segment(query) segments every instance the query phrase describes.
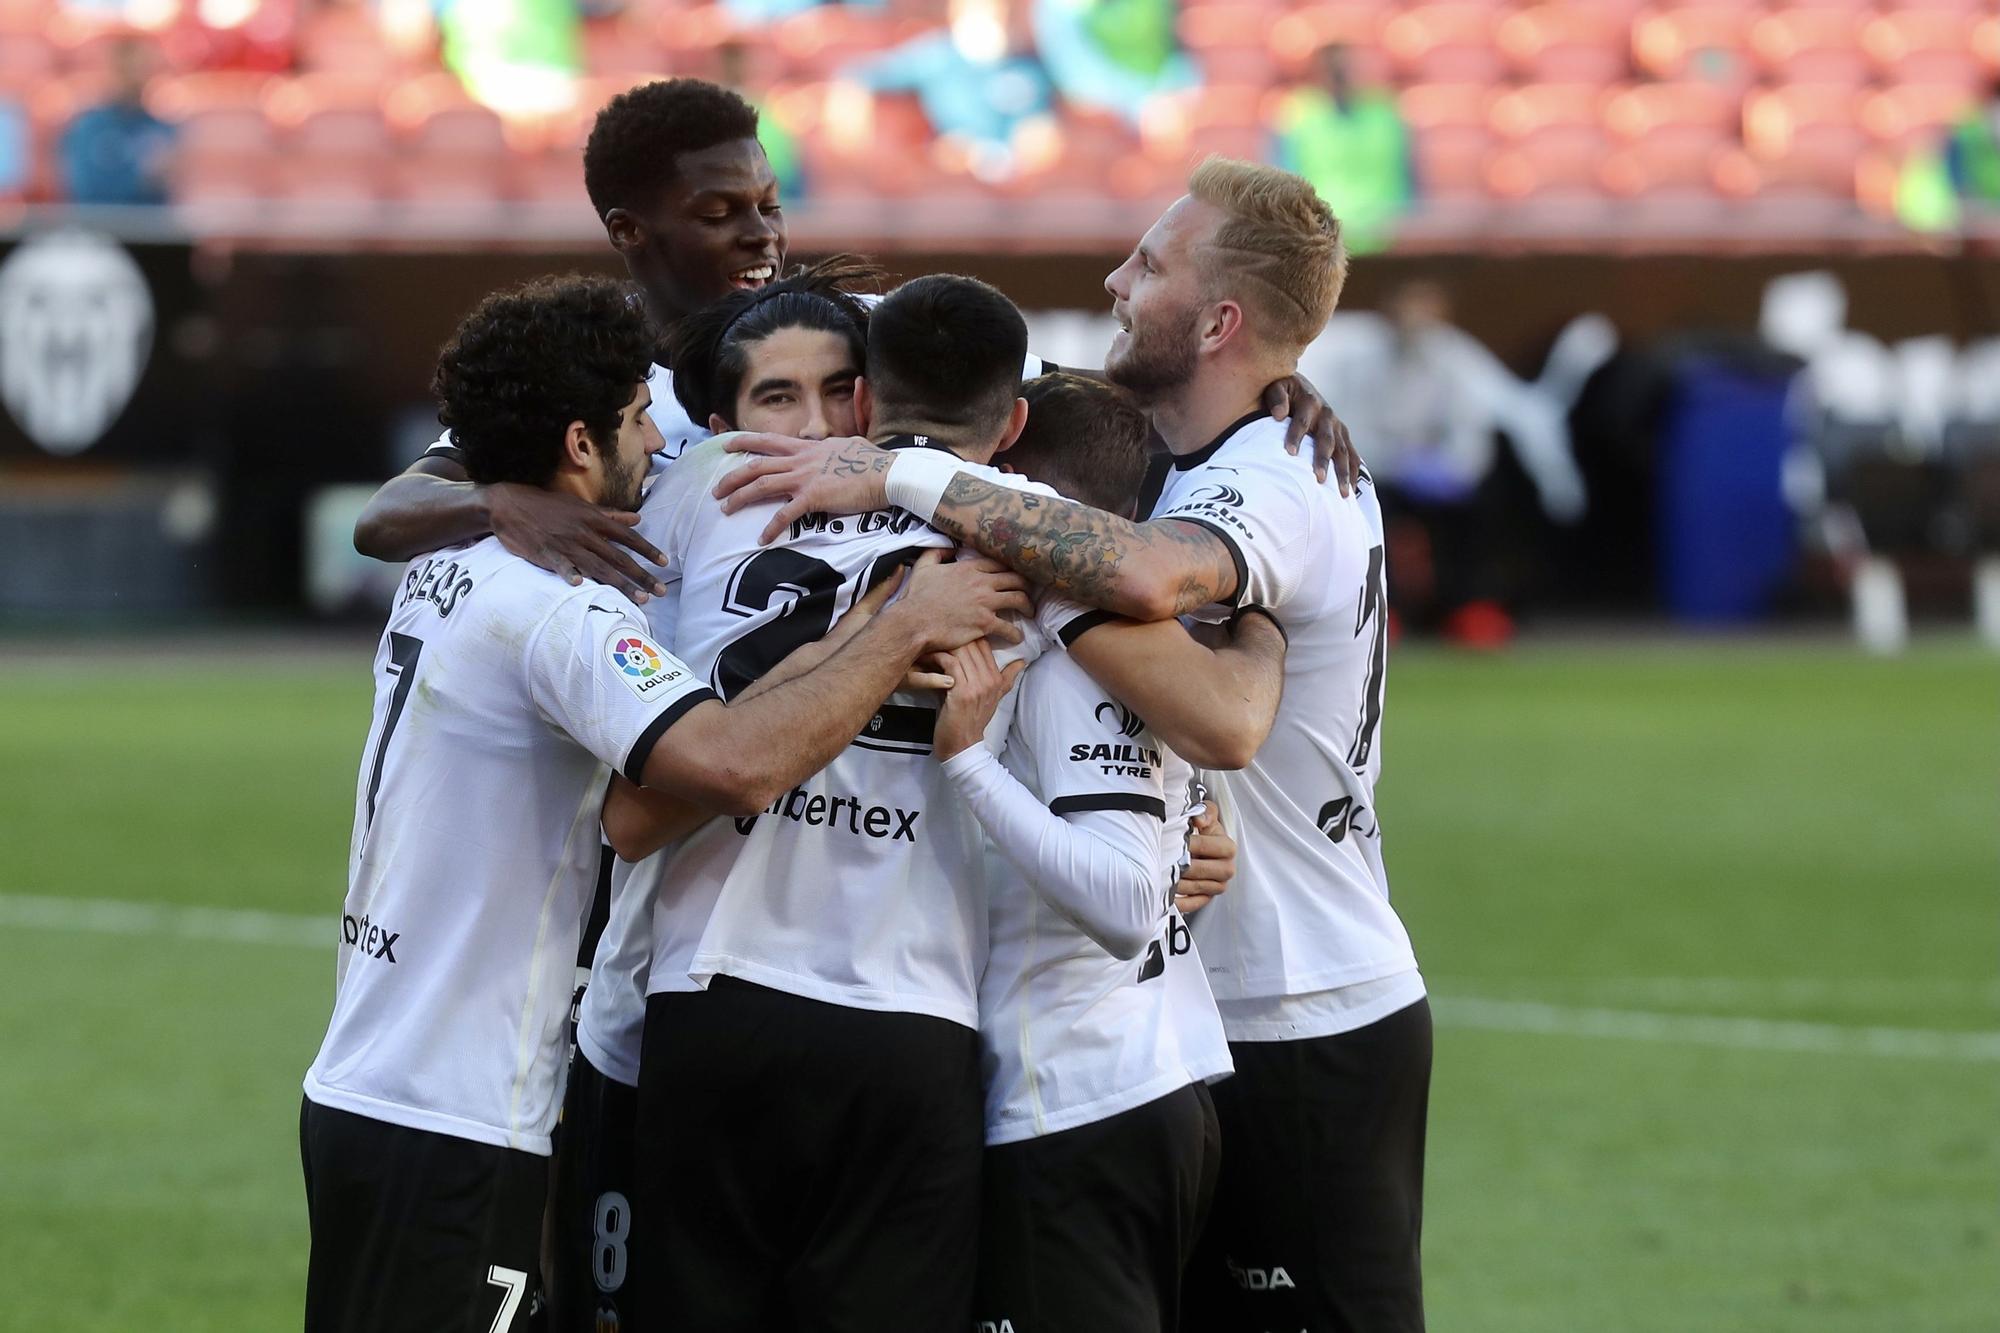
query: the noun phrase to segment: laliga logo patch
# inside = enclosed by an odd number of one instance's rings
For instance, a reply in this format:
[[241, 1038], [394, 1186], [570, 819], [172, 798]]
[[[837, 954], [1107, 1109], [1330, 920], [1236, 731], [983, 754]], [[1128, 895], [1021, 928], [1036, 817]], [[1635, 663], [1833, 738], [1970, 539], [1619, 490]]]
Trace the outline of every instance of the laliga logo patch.
[[151, 347], [154, 317], [152, 301], [143, 273], [123, 248], [105, 237], [75, 229], [36, 236], [17, 246], [0, 267], [0, 399], [26, 435], [45, 451], [61, 457], [80, 453], [98, 442], [128, 404], [143, 374]]
[[681, 679], [682, 672], [666, 665], [664, 654], [643, 635], [630, 631], [618, 631], [607, 642], [607, 657], [612, 666], [621, 673], [621, 677], [639, 698], [648, 699], [660, 689]]

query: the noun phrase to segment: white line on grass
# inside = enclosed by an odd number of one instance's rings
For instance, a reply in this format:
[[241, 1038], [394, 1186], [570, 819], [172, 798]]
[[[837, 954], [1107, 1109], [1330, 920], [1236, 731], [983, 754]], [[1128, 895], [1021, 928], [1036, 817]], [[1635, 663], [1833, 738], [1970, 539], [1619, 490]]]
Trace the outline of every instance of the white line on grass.
[[1439, 1025], [1499, 1031], [1699, 1045], [1751, 1050], [1929, 1059], [1968, 1062], [2000, 1062], [2000, 1033], [1869, 1026], [1580, 1007], [1446, 994], [1434, 999]]
[[[1440, 1027], [1707, 1046], [1749, 1050], [1930, 1059], [1964, 1062], [2000, 1062], [2000, 1033], [1864, 1026], [1574, 1006], [1446, 993], [1432, 997]], [[313, 948], [331, 947], [336, 937], [335, 922], [324, 916], [0, 893], [0, 927], [222, 941]]]

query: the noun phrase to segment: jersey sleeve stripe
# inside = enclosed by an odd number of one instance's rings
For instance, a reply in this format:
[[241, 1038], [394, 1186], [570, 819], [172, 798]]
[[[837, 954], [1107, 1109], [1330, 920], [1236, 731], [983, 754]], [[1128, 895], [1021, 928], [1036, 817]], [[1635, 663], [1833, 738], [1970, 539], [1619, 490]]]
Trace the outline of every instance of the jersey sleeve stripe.
[[682, 696], [653, 720], [635, 741], [628, 753], [623, 770], [625, 776], [636, 785], [643, 785], [644, 768], [652, 750], [661, 736], [694, 707], [718, 697], [712, 690], [704, 687]]
[[1235, 536], [1219, 525], [1197, 517], [1170, 514], [1163, 517], [1197, 526], [1214, 534], [1225, 546], [1233, 563], [1236, 576], [1237, 587], [1232, 597], [1224, 600], [1231, 605], [1238, 604], [1248, 596], [1247, 561]]
[[1116, 618], [1113, 612], [1102, 610], [1094, 610], [1073, 618], [1058, 631], [1058, 636], [1064, 648], [1069, 648], [1087, 632]]
[[1130, 792], [1102, 792], [1059, 797], [1048, 804], [1052, 814], [1061, 815], [1076, 812], [1118, 810], [1149, 814], [1164, 821], [1165, 807], [1163, 798]]

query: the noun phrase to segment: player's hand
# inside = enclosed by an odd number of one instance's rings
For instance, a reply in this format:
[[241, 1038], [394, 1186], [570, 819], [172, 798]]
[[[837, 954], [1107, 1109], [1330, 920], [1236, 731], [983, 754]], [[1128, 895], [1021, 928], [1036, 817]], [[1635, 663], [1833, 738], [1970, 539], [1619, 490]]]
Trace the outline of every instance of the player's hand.
[[954, 683], [943, 653], [933, 653], [921, 659], [908, 670], [900, 687], [903, 691], [949, 691]]
[[975, 556], [945, 563], [943, 550], [931, 550], [919, 558], [910, 571], [905, 595], [883, 614], [899, 614], [920, 646], [919, 654], [955, 650], [975, 640], [990, 638], [1002, 644], [1018, 643], [1024, 634], [1015, 618], [1033, 614], [1029, 582], [995, 560]]
[[603, 508], [571, 495], [516, 483], [494, 483], [483, 488], [493, 532], [510, 552], [560, 576], [574, 587], [587, 578], [614, 588], [640, 603], [667, 590], [658, 577], [643, 570], [631, 553], [663, 567], [667, 562], [657, 548], [634, 530], [640, 518], [636, 513]]
[[1236, 870], [1236, 845], [1225, 829], [1212, 801], [1199, 808], [1191, 822], [1189, 840], [1190, 861], [1174, 888], [1175, 906], [1185, 915], [1191, 915], [1225, 891]]
[[953, 683], [944, 700], [934, 733], [934, 755], [941, 763], [981, 741], [999, 703], [1026, 665], [1018, 660], [1001, 669], [996, 661], [991, 647], [983, 638], [942, 656]]
[[1302, 439], [1310, 435], [1314, 443], [1314, 468], [1319, 481], [1326, 482], [1330, 464], [1343, 495], [1352, 495], [1362, 462], [1352, 443], [1348, 429], [1303, 376], [1295, 373], [1266, 387], [1261, 403], [1272, 418], [1287, 422], [1286, 449], [1296, 456]]
[[785, 502], [760, 536], [760, 544], [769, 544], [799, 518], [810, 513], [857, 514], [887, 507], [886, 477], [895, 455], [859, 437], [809, 441], [771, 434], [747, 433], [729, 437], [726, 450], [763, 455], [727, 474], [714, 489], [726, 513], [733, 513], [749, 505], [772, 500]]

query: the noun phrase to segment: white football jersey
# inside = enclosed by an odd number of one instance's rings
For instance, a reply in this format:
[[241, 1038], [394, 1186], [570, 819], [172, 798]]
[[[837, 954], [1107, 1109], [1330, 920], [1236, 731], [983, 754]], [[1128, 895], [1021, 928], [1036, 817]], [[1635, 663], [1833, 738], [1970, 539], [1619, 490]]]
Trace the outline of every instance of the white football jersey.
[[[659, 874], [648, 992], [702, 986], [719, 974], [850, 1007], [919, 1013], [977, 1027], [977, 970], [986, 944], [980, 832], [930, 755], [936, 696], [898, 693], [830, 765], [752, 818], [714, 821], [684, 842]], [[640, 530], [666, 552], [678, 574], [678, 653], [726, 700], [796, 649], [822, 636], [869, 587], [925, 548], [950, 546], [952, 541], [898, 508], [845, 517], [808, 514], [771, 547], [757, 541], [775, 504], [725, 514], [710, 494], [720, 475], [743, 462], [716, 440], [697, 447], [667, 472], [642, 509]], [[967, 468], [1010, 487], [1055, 493], [995, 468]]]
[[1124, 905], [1125, 926], [1144, 920], [1153, 937], [1133, 959], [1116, 956], [1063, 907], [1059, 888], [1032, 883], [1026, 865], [1001, 847], [990, 855], [989, 956], [980, 987], [980, 1012], [988, 1144], [1009, 1143], [1096, 1122], [1230, 1069], [1227, 1049], [1191, 933], [1172, 904], [1172, 888], [1185, 848], [1162, 837], [1170, 803], [1183, 808], [1186, 789], [1170, 795], [1163, 746], [1136, 716], [1106, 695], [1066, 654], [1051, 651], [1027, 668], [1003, 758], [1006, 770], [1050, 813], [1084, 824], [1095, 837], [1151, 867], [1143, 901]]
[[560, 1104], [568, 1009], [581, 920], [597, 878], [601, 802], [613, 767], [636, 776], [665, 730], [713, 692], [652, 638], [632, 602], [602, 585], [574, 587], [518, 558], [491, 537], [410, 562], [377, 652], [373, 719], [360, 767], [332, 1019], [303, 1086], [312, 1101], [375, 1119], [546, 1155]]
[[[1152, 515], [1199, 524], [1224, 540], [1235, 562], [1240, 587], [1233, 605], [1257, 604], [1272, 609], [1288, 636], [1283, 697], [1272, 732], [1248, 768], [1212, 776], [1235, 822], [1239, 871], [1229, 890], [1198, 914], [1194, 924], [1215, 994], [1227, 1017], [1232, 1001], [1298, 996], [1375, 981], [1416, 968], [1408, 935], [1390, 904], [1373, 791], [1380, 772], [1386, 657], [1386, 588], [1381, 514], [1371, 483], [1364, 478], [1354, 499], [1315, 479], [1308, 457], [1284, 452], [1284, 424], [1256, 414], [1237, 422], [1203, 450], [1177, 458]], [[1234, 608], [1210, 607], [1201, 614], [1212, 619]]]
[[[663, 448], [651, 457], [649, 467], [652, 475], [657, 476], [660, 468], [678, 458], [689, 448], [709, 438], [712, 433], [704, 424], [694, 423], [674, 394], [672, 370], [656, 363], [647, 378], [651, 399], [647, 414], [663, 437]], [[441, 434], [425, 451], [424, 456], [462, 461], [462, 455], [449, 431]]]

